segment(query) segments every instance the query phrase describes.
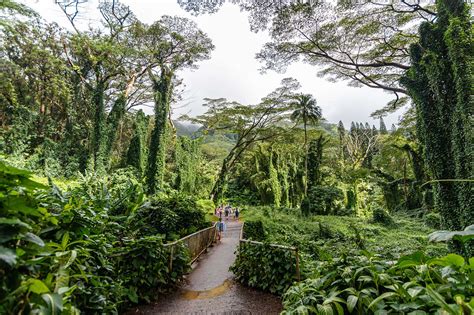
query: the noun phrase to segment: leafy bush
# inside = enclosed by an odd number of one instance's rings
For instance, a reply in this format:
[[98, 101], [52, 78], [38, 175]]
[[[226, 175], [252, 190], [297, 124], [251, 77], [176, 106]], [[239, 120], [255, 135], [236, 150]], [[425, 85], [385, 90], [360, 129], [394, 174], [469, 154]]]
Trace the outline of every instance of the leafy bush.
[[253, 287], [274, 293], [280, 294], [287, 290], [293, 282], [296, 272], [296, 261], [294, 251], [273, 247], [268, 244], [252, 244], [241, 244], [239, 247], [236, 260], [231, 269], [238, 281], [248, 286]]
[[165, 291], [169, 286], [177, 283], [181, 278], [181, 276], [189, 271], [190, 267], [188, 263], [190, 259], [186, 247], [182, 246], [176, 246], [173, 252], [172, 270], [169, 269], [170, 248], [163, 247], [162, 238], [157, 236], [149, 236], [137, 240], [133, 239], [124, 239], [124, 246], [115, 253], [117, 256], [117, 267], [116, 274], [122, 280], [124, 285], [127, 289], [127, 294], [132, 302], [137, 303], [142, 300], [149, 302], [157, 292]]
[[263, 222], [260, 220], [256, 221], [246, 221], [244, 224], [243, 237], [246, 239], [256, 240], [257, 241], [261, 241], [265, 240], [265, 232]]
[[103, 183], [94, 183], [92, 175], [83, 181], [91, 181], [91, 186], [83, 185], [66, 194], [53, 185], [51, 189], [30, 180], [30, 173], [6, 165], [0, 160], [0, 314], [32, 313], [53, 314], [78, 314], [80, 310], [87, 314], [104, 314], [118, 313], [129, 304], [141, 300], [149, 300], [154, 292], [163, 290], [177, 283], [188, 270], [190, 260], [184, 247], [176, 248], [170, 272], [168, 250], [163, 245], [161, 236], [138, 237], [123, 225], [123, 217], [110, 216], [111, 206], [114, 202]]
[[317, 237], [325, 239], [330, 239], [334, 237], [334, 233], [328, 225], [320, 222], [318, 222], [319, 226], [317, 234]]
[[309, 189], [307, 196], [303, 201], [301, 207], [303, 215], [314, 214], [327, 215], [332, 214], [336, 214], [338, 208], [337, 205], [338, 202], [342, 202], [344, 197], [342, 190], [336, 187], [326, 186], [314, 186]]
[[396, 264], [382, 260], [368, 253], [364, 256], [353, 256], [349, 255], [336, 259], [318, 263], [318, 276], [308, 279], [293, 286], [283, 295], [284, 314], [302, 313], [321, 314], [337, 313], [342, 314], [384, 314], [389, 313], [436, 314], [471, 314], [474, 309], [474, 302], [472, 298], [474, 291], [474, 258], [467, 262], [460, 256], [452, 254], [439, 258], [429, 258], [419, 251], [411, 255], [400, 258]]
[[108, 185], [111, 198], [114, 202], [111, 206], [114, 214], [129, 214], [136, 210], [136, 208], [144, 201], [144, 190], [142, 184], [139, 179], [140, 175], [137, 169], [133, 167], [129, 167], [127, 168], [119, 169], [112, 173], [108, 182]]
[[202, 212], [207, 213], [214, 213], [214, 211], [216, 207], [213, 201], [212, 200], [204, 199], [200, 199], [196, 201], [197, 208], [201, 210]]
[[386, 226], [393, 225], [394, 222], [392, 217], [382, 208], [378, 207], [377, 207], [373, 210], [372, 217], [372, 222], [382, 224]]
[[157, 197], [150, 202], [144, 203], [130, 218], [128, 223], [130, 227], [137, 235], [146, 236], [160, 234], [164, 235], [167, 240], [172, 240], [192, 233], [209, 226], [210, 223], [206, 221], [204, 212], [201, 211], [197, 205], [195, 199], [181, 194], [174, 194], [169, 196], [163, 196]]
[[441, 227], [441, 217], [438, 213], [430, 212], [425, 215], [423, 219], [426, 226], [427, 226], [434, 229], [440, 229]]

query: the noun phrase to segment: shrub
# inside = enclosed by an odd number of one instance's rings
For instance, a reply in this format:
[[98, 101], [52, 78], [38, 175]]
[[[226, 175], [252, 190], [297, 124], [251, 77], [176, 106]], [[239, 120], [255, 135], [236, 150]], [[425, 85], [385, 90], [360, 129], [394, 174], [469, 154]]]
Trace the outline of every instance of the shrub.
[[237, 280], [245, 285], [274, 293], [281, 294], [288, 289], [293, 282], [296, 272], [296, 261], [294, 252], [279, 248], [272, 247], [268, 244], [241, 244], [239, 247], [236, 260], [231, 269]]
[[333, 238], [334, 237], [334, 233], [333, 232], [329, 226], [320, 222], [318, 222], [318, 227], [319, 227], [318, 231], [318, 235], [320, 238], [329, 239]]
[[173, 252], [172, 270], [169, 269], [170, 248], [165, 248], [162, 242], [162, 238], [157, 236], [149, 236], [138, 239], [124, 239], [124, 246], [118, 249], [115, 253], [117, 260], [116, 272], [117, 278], [123, 281], [123, 285], [127, 288], [127, 295], [132, 302], [137, 303], [142, 300], [149, 302], [157, 293], [165, 291], [182, 279], [182, 276], [189, 271], [189, 256], [187, 250], [184, 246], [177, 246]]
[[258, 241], [262, 241], [265, 240], [265, 232], [263, 223], [260, 219], [256, 221], [246, 221], [244, 225], [244, 229], [243, 233], [245, 239], [250, 239]]
[[111, 200], [114, 200], [111, 204], [111, 210], [113, 214], [129, 214], [136, 210], [136, 209], [143, 201], [145, 196], [143, 187], [140, 181], [140, 175], [135, 167], [131, 167], [119, 169], [112, 173], [107, 184]]
[[427, 226], [434, 229], [440, 229], [441, 227], [441, 217], [438, 213], [430, 212], [425, 215], [423, 219], [426, 226]]
[[[110, 216], [107, 206], [114, 202], [103, 184], [94, 182], [92, 176], [84, 179], [91, 182], [90, 188], [84, 185], [69, 193], [64, 193], [54, 186], [50, 189], [31, 180], [28, 172], [8, 166], [0, 162], [0, 314], [23, 314], [77, 314], [81, 311], [87, 314], [117, 314], [131, 303], [139, 301], [138, 296], [145, 300], [151, 300], [155, 291], [162, 291], [178, 282], [189, 269], [189, 258], [183, 246], [174, 250], [172, 267], [169, 271], [169, 250], [163, 246], [161, 236], [145, 236], [137, 235], [117, 217]], [[170, 202], [170, 207], [177, 205]]]
[[204, 213], [214, 213], [214, 211], [216, 207], [213, 201], [212, 200], [204, 199], [200, 199], [196, 201], [197, 208], [201, 210]]
[[209, 222], [206, 221], [204, 212], [199, 209], [194, 199], [190, 197], [180, 194], [174, 194], [170, 196], [162, 196], [156, 198], [150, 202], [144, 203], [129, 219], [128, 223], [137, 235], [148, 236], [159, 234], [164, 235], [167, 240], [175, 239], [192, 233], [205, 227], [209, 226]]
[[394, 222], [392, 217], [383, 209], [379, 207], [377, 207], [373, 210], [372, 217], [372, 222], [377, 223], [379, 223], [388, 226], [393, 224]]
[[335, 214], [336, 206], [337, 202], [342, 202], [344, 197], [342, 190], [336, 187], [326, 186], [315, 186], [310, 188], [307, 194], [301, 205], [302, 213], [306, 215], [311, 214], [327, 215], [331, 214]]
[[453, 254], [433, 259], [428, 258], [421, 252], [417, 252], [400, 258], [395, 265], [388, 261], [381, 260], [367, 252], [366, 256], [348, 255], [337, 259], [320, 262], [316, 267], [318, 275], [297, 284], [288, 289], [283, 296], [284, 314], [305, 313], [327, 314], [331, 313], [350, 314], [472, 314], [474, 309], [473, 295], [474, 285], [472, 278], [474, 274], [472, 267], [460, 256]]

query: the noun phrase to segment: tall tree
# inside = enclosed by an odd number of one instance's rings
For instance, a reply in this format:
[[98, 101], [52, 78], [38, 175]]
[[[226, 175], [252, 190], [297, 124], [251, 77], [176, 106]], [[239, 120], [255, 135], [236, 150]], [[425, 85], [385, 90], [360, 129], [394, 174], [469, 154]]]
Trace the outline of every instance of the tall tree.
[[113, 0], [100, 2], [99, 9], [104, 27], [85, 31], [80, 30], [75, 21], [78, 13], [77, 3], [73, 1], [58, 1], [58, 4], [70, 22], [75, 32], [62, 40], [64, 51], [71, 70], [75, 72], [80, 81], [91, 96], [93, 107], [93, 128], [90, 144], [91, 158], [94, 170], [103, 171], [109, 167], [110, 156], [113, 144], [116, 138], [118, 126], [125, 114], [130, 95], [134, 93], [135, 85], [151, 66], [143, 58], [139, 58], [136, 43], [145, 40], [142, 38], [138, 39], [130, 31], [138, 21], [129, 7]]
[[[295, 108], [290, 117], [293, 121], [298, 122], [303, 122], [304, 134], [305, 163], [305, 176], [307, 179], [308, 171], [308, 159], [307, 155], [308, 151], [307, 138], [307, 129], [308, 125], [315, 125], [321, 119], [322, 115], [321, 108], [317, 104], [316, 100], [309, 94], [299, 94], [294, 97], [290, 105]], [[308, 179], [305, 180], [308, 182]]]
[[472, 182], [456, 182], [456, 180], [468, 180], [473, 178], [472, 155], [473, 132], [472, 127], [473, 104], [471, 99], [472, 93], [472, 63], [470, 59], [473, 53], [472, 30], [468, 5], [462, 0], [437, 0], [438, 18], [433, 22], [424, 22], [419, 29], [420, 41], [410, 46], [410, 52], [412, 67], [401, 80], [402, 84], [406, 86], [416, 106], [417, 126], [418, 135], [423, 145], [425, 159], [431, 176], [434, 181], [435, 206], [441, 214], [444, 227], [453, 230], [460, 230], [474, 221], [474, 194], [472, 194]]
[[344, 140], [346, 133], [346, 131], [344, 125], [342, 121], [339, 121], [337, 129], [339, 141], [340, 148], [339, 155], [340, 159], [343, 160], [345, 159]]
[[165, 164], [166, 138], [170, 121], [170, 104], [173, 92], [173, 82], [177, 71], [186, 68], [195, 68], [198, 61], [208, 59], [214, 46], [208, 36], [198, 28], [194, 22], [185, 18], [165, 16], [158, 21], [149, 26], [143, 24], [135, 29], [135, 33], [141, 33], [147, 40], [141, 43], [143, 56], [153, 64], [157, 64], [156, 68], [147, 68], [148, 76], [152, 83], [154, 102], [155, 123], [151, 136], [146, 172], [147, 192], [153, 194], [162, 185]]
[[309, 152], [307, 153], [308, 157], [308, 190], [321, 184], [322, 181], [321, 168], [323, 156], [323, 151], [324, 145], [330, 140], [326, 139], [321, 134], [318, 138], [311, 140], [310, 145]]
[[380, 134], [386, 134], [388, 133], [385, 123], [382, 116], [381, 118], [380, 116], [379, 128]]

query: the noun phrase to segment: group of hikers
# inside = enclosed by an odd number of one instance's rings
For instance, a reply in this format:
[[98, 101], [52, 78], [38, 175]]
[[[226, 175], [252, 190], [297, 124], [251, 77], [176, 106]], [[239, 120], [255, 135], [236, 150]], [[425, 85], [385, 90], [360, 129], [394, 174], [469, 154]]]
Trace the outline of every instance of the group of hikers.
[[221, 220], [224, 213], [225, 217], [226, 222], [229, 218], [230, 215], [230, 217], [234, 216], [234, 220], [238, 220], [239, 216], [240, 213], [239, 208], [232, 208], [232, 206], [228, 204], [226, 205], [221, 205], [215, 209], [215, 215], [219, 217]]
[[234, 216], [234, 220], [238, 220], [240, 212], [239, 208], [236, 207], [235, 209], [230, 205], [229, 204], [225, 205], [225, 206], [221, 204], [220, 206], [215, 209], [215, 213], [214, 213], [219, 219], [219, 221], [217, 225], [218, 237], [219, 241], [221, 239], [222, 233], [226, 229], [226, 225], [223, 221], [223, 215], [225, 216], [225, 220], [228, 221], [230, 217]]

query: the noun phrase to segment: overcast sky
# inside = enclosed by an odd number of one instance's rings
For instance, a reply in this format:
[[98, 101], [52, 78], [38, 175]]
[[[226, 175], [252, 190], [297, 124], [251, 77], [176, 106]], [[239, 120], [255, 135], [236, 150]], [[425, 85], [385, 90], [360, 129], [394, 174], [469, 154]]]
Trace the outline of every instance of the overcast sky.
[[[368, 122], [377, 126], [379, 122], [370, 118], [370, 113], [382, 107], [391, 99], [391, 95], [379, 90], [368, 88], [356, 88], [347, 86], [347, 82], [332, 83], [316, 76], [317, 71], [315, 67], [300, 63], [290, 66], [287, 72], [282, 75], [271, 71], [261, 75], [259, 62], [255, 59], [255, 55], [269, 38], [267, 33], [254, 33], [250, 31], [246, 13], [240, 11], [239, 7], [228, 3], [224, 4], [218, 12], [210, 15], [193, 16], [181, 9], [176, 0], [122, 0], [121, 2], [130, 6], [132, 10], [141, 21], [151, 23], [164, 15], [175, 15], [187, 17], [196, 21], [198, 25], [212, 40], [215, 47], [210, 60], [199, 63], [199, 70], [185, 70], [177, 74], [183, 79], [186, 86], [182, 104], [176, 104], [173, 111], [175, 116], [185, 113], [193, 115], [203, 112], [203, 98], [225, 98], [245, 104], [256, 104], [263, 97], [278, 87], [282, 78], [289, 77], [296, 78], [302, 85], [301, 91], [313, 95], [322, 109], [324, 117], [330, 122], [336, 123], [341, 119], [348, 129], [351, 121]], [[21, 0], [26, 4], [38, 12], [46, 19], [67, 27], [68, 22], [54, 0]], [[80, 18], [83, 23], [98, 23], [97, 0], [91, 0], [83, 5]], [[398, 121], [400, 112], [384, 117], [387, 127]]]

